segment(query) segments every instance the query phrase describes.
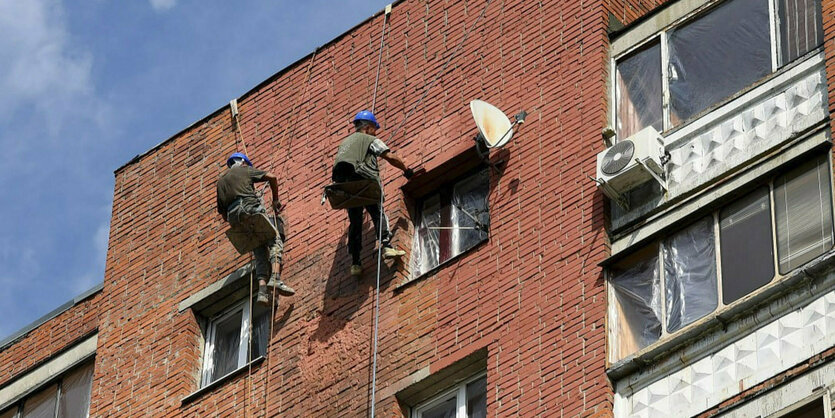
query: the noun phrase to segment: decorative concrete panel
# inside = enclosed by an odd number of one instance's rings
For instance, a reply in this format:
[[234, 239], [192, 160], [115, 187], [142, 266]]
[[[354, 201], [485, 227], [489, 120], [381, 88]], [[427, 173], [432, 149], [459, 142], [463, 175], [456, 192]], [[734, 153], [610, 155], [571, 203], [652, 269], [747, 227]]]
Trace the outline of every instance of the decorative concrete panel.
[[692, 124], [699, 126], [673, 133], [668, 137], [670, 158], [667, 168], [669, 199], [689, 191], [722, 175], [824, 120], [827, 115], [825, 100], [827, 96], [824, 68], [817, 64], [809, 68], [799, 68], [771, 81], [709, 114]]
[[736, 341], [721, 348], [716, 352], [637, 390], [619, 384], [615, 399], [615, 417], [691, 416], [714, 406], [835, 345], [835, 290], [822, 296], [800, 309], [792, 311]]

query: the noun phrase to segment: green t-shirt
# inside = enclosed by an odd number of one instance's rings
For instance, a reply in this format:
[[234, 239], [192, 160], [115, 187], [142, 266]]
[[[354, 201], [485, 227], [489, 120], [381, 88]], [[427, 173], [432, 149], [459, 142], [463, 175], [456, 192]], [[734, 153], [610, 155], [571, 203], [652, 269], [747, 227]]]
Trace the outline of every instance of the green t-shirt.
[[255, 192], [254, 183], [265, 181], [266, 172], [255, 169], [249, 166], [239, 165], [228, 170], [217, 180], [217, 207], [218, 213], [225, 215], [228, 208], [236, 199], [241, 198], [248, 200], [252, 199], [261, 203]]
[[365, 178], [375, 179], [379, 180], [379, 170], [377, 161], [377, 157], [390, 150], [379, 138], [359, 132], [355, 132], [342, 141], [338, 149], [334, 165], [334, 169], [343, 164], [348, 164], [352, 166], [355, 173]]

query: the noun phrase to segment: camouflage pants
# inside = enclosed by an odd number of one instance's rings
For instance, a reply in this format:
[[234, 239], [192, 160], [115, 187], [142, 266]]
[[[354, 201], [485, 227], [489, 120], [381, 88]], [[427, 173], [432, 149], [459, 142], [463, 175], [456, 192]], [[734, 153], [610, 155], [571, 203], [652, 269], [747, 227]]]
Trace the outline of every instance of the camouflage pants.
[[[268, 216], [268, 218], [273, 224], [279, 232], [278, 236], [253, 250], [256, 278], [268, 280], [273, 272], [273, 263], [277, 263], [279, 269], [283, 262], [284, 242], [285, 238], [284, 229], [284, 221], [278, 214], [275, 218]], [[267, 213], [260, 201], [253, 201], [247, 199], [230, 209], [227, 214], [227, 218], [231, 226], [236, 226], [242, 215], [251, 215], [261, 213]]]

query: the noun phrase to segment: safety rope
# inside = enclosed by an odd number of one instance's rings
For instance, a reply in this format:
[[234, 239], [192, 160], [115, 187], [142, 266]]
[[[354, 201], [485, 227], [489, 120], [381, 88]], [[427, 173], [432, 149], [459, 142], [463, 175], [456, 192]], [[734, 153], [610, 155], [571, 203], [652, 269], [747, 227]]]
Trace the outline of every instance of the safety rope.
[[443, 66], [426, 88], [421, 96], [406, 116], [388, 138], [387, 142], [395, 137], [395, 136], [413, 114], [417, 108], [437, 81], [444, 73], [446, 69], [460, 50], [464, 43], [468, 38], [472, 30], [476, 27], [478, 23], [484, 16], [492, 0], [486, 0], [485, 5], [481, 12], [470, 28], [465, 33], [465, 34], [459, 42], [454, 51], [450, 55]]
[[[383, 209], [383, 195], [381, 192], [378, 232], [378, 244], [377, 267], [375, 294], [374, 326], [371, 399], [370, 417], [375, 418], [376, 396], [376, 381], [379, 322], [379, 314], [380, 308], [379, 295], [382, 253], [382, 242], [383, 221], [387, 222]], [[435, 77], [425, 88], [423, 94], [388, 138], [386, 142], [391, 141], [413, 114], [435, 84], [458, 53], [472, 31], [485, 14], [492, 0], [486, 0], [485, 5], [478, 17], [468, 29]], [[383, 34], [381, 36], [380, 50], [378, 59], [377, 78], [375, 82], [374, 97], [372, 103], [372, 114], [376, 103], [377, 85], [379, 81], [380, 67], [384, 43], [384, 37], [388, 20], [388, 13], [384, 22]]]
[[[387, 222], [383, 210], [384, 194], [380, 192], [379, 212], [377, 238], [378, 246], [377, 263], [374, 310], [373, 349], [371, 393], [371, 398], [370, 417], [375, 418], [376, 394], [376, 383], [378, 336], [379, 310], [380, 312], [379, 296], [382, 250], [382, 242], [383, 221]], [[390, 13], [390, 6], [387, 6], [382, 29], [378, 57], [378, 62], [371, 109], [372, 115], [375, 110], [381, 68], [385, 37]]]
[[247, 358], [248, 370], [246, 382], [246, 395], [244, 402], [245, 416], [250, 416], [249, 406], [249, 401], [251, 394], [252, 359], [250, 358], [252, 351], [252, 333], [254, 316], [253, 305], [253, 290], [254, 268], [254, 259], [251, 253], [250, 260], [249, 294], [249, 313], [248, 328], [247, 332], [248, 336], [248, 350], [246, 358]]

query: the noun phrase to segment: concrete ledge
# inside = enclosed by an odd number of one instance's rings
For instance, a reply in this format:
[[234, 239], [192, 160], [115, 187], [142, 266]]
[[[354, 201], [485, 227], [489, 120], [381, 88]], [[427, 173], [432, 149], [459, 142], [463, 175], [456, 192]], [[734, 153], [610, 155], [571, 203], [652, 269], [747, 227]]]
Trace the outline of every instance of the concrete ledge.
[[225, 277], [213, 283], [182, 301], [178, 306], [178, 311], [182, 312], [187, 309], [195, 307], [199, 309], [199, 307], [208, 304], [223, 289], [231, 286], [249, 274], [252, 268], [249, 263]]
[[0, 390], [0, 411], [40, 388], [65, 372], [95, 355], [97, 344], [97, 333], [66, 351], [54, 357], [35, 369], [18, 378]]

